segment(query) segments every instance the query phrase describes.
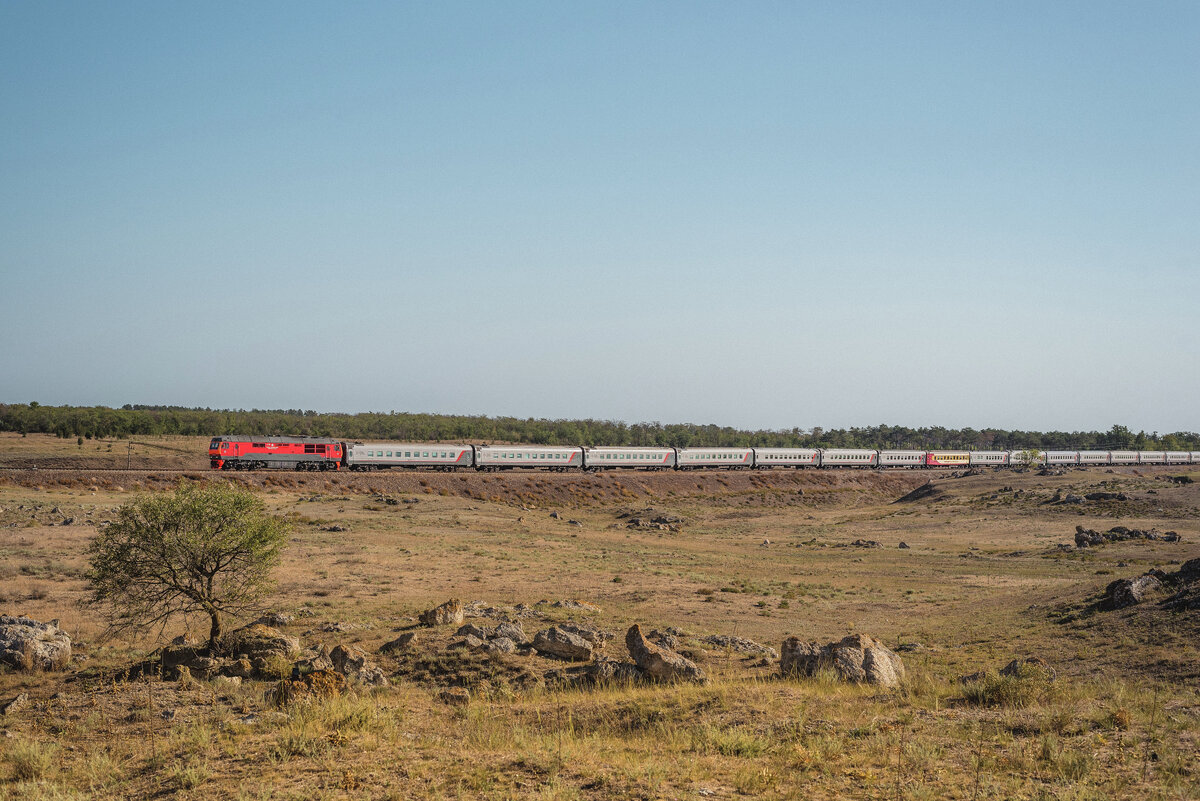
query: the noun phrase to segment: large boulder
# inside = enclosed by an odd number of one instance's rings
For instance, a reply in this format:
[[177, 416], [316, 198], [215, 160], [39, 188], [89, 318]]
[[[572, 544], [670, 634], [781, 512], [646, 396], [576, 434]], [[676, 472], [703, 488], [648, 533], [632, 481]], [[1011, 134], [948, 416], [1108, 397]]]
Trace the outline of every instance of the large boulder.
[[781, 650], [781, 671], [783, 675], [811, 676], [823, 669], [833, 669], [842, 680], [888, 687], [898, 686], [905, 679], [905, 669], [900, 657], [881, 643], [868, 636], [859, 634], [848, 636], [837, 642], [821, 645], [815, 642], [806, 642], [794, 637], [784, 640]]
[[221, 638], [220, 651], [233, 656], [245, 656], [252, 661], [258, 658], [282, 657], [286, 659], [296, 658], [300, 651], [299, 640], [262, 623], [254, 623], [227, 634]]
[[533, 640], [532, 647], [541, 654], [570, 661], [584, 661], [591, 660], [596, 648], [595, 643], [576, 633], [571, 632], [558, 627], [552, 627], [547, 630], [538, 632]]
[[58, 627], [57, 620], [45, 623], [22, 617], [0, 615], [0, 662], [21, 671], [41, 671], [60, 670], [67, 666], [72, 654], [70, 637]]
[[464, 613], [462, 605], [459, 599], [451, 599], [445, 603], [424, 612], [419, 617], [420, 622], [425, 626], [460, 625], [464, 622]]
[[665, 682], [687, 681], [703, 683], [707, 680], [703, 670], [686, 658], [670, 650], [661, 647], [648, 640], [642, 632], [638, 624], [634, 624], [627, 632], [625, 640], [627, 648], [636, 665], [644, 676], [652, 681]]

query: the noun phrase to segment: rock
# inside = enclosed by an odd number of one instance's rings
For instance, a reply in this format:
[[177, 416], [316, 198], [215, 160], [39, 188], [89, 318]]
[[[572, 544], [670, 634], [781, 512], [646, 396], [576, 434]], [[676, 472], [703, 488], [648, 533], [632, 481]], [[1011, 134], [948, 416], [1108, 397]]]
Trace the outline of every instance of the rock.
[[910, 549], [910, 547], [906, 542], [902, 541], [898, 544], [898, 549]]
[[277, 628], [291, 623], [296, 619], [294, 615], [277, 612], [270, 612], [261, 616], [256, 622], [268, 626]]
[[649, 680], [660, 682], [689, 681], [700, 683], [707, 682], [704, 672], [691, 661], [670, 650], [658, 647], [646, 639], [638, 624], [634, 624], [627, 632], [625, 640], [627, 649], [638, 668]]
[[1159, 532], [1155, 529], [1147, 530], [1132, 529], [1122, 526], [1114, 526], [1107, 532], [1100, 532], [1084, 528], [1077, 524], [1075, 536], [1076, 547], [1082, 548], [1102, 545], [1106, 543], [1142, 539], [1175, 543], [1183, 540], [1176, 531]]
[[485, 650], [488, 641], [468, 633], [464, 638], [450, 643], [447, 647], [448, 650], [453, 649], [465, 649], [473, 651]]
[[522, 627], [518, 623], [504, 622], [496, 626], [493, 637], [498, 638], [506, 638], [517, 644], [522, 643], [526, 641], [526, 636]]
[[567, 521], [568, 525], [577, 527], [581, 527], [584, 525], [580, 521], [571, 519]]
[[464, 618], [462, 605], [458, 599], [452, 599], [439, 606], [421, 613], [419, 619], [422, 624], [430, 627], [442, 625], [462, 625]]
[[488, 639], [489, 633], [484, 629], [473, 624], [465, 624], [456, 631], [456, 636], [466, 636], [470, 635], [483, 640]]
[[411, 646], [415, 637], [415, 632], [405, 632], [395, 639], [384, 644], [379, 649], [379, 653], [391, 653], [406, 650]]
[[496, 637], [487, 643], [486, 650], [490, 652], [497, 653], [511, 654], [515, 652], [517, 648], [516, 644], [512, 639], [505, 637]]
[[554, 608], [558, 608], [578, 611], [591, 612], [601, 612], [600, 607], [592, 603], [576, 599], [567, 599], [552, 602], [544, 600], [539, 601], [537, 605], [541, 606], [548, 605]]
[[230, 661], [220, 668], [220, 675], [227, 677], [252, 678], [254, 674], [254, 669], [250, 660], [244, 656], [238, 659]]
[[320, 651], [306, 659], [296, 662], [292, 668], [292, 679], [299, 679], [306, 674], [322, 671], [334, 671], [334, 665], [327, 647], [322, 646]]
[[368, 686], [386, 686], [388, 682], [381, 669], [374, 665], [366, 653], [358, 648], [339, 645], [330, 652], [330, 659], [335, 669], [349, 679]]
[[1060, 504], [1078, 504], [1082, 503], [1084, 499], [1080, 496], [1069, 493], [1058, 502]]
[[882, 544], [873, 540], [858, 539], [851, 543], [851, 547], [872, 548], [883, 548]]
[[273, 628], [260, 623], [254, 623], [236, 630], [222, 637], [220, 644], [221, 651], [228, 654], [246, 656], [252, 660], [259, 657], [269, 657], [278, 656], [290, 659], [295, 657], [300, 653], [299, 639], [284, 634]]
[[21, 692], [14, 697], [0, 703], [0, 715], [8, 715], [16, 712], [28, 705], [29, 699], [27, 693]]
[[240, 676], [218, 675], [213, 677], [213, 682], [220, 685], [233, 686], [240, 686], [242, 682], [242, 677]]
[[335, 525], [324, 526], [321, 530], [328, 532], [345, 532], [349, 531], [349, 529], [340, 525], [333, 524]]
[[360, 627], [354, 624], [350, 624], [342, 622], [326, 622], [318, 626], [318, 631], [326, 633], [347, 633], [355, 630]]
[[711, 635], [701, 638], [701, 642], [717, 647], [729, 649], [739, 653], [768, 656], [773, 659], [778, 658], [778, 654], [775, 649], [741, 637], [722, 635]]
[[867, 635], [849, 635], [840, 641], [822, 646], [814, 642], [805, 642], [795, 637], [786, 639], [781, 650], [781, 672], [784, 676], [795, 675], [811, 676], [824, 668], [832, 668], [842, 680], [888, 687], [897, 687], [905, 678], [905, 670], [901, 658], [881, 643]]
[[549, 516], [551, 518], [556, 520], [561, 518], [560, 513], [556, 511], [552, 511]]
[[1132, 579], [1119, 579], [1112, 582], [1106, 587], [1103, 606], [1112, 610], [1122, 609], [1142, 602], [1150, 594], [1163, 588], [1162, 583], [1157, 576], [1149, 573]]
[[302, 701], [335, 697], [345, 692], [347, 684], [345, 676], [333, 670], [319, 670], [305, 675], [299, 679], [283, 679], [268, 693], [268, 697], [276, 706], [285, 706]]
[[72, 651], [70, 637], [57, 626], [57, 621], [42, 623], [29, 618], [0, 615], [0, 662], [20, 671], [46, 671], [63, 669], [69, 663]]
[[538, 632], [533, 641], [532, 647], [541, 654], [570, 661], [584, 661], [592, 659], [596, 644], [576, 633], [571, 632], [558, 627], [552, 627], [547, 630]]
[[470, 693], [468, 689], [459, 687], [451, 687], [440, 690], [437, 695], [438, 699], [444, 703], [455, 706], [463, 706], [469, 704], [470, 700]]

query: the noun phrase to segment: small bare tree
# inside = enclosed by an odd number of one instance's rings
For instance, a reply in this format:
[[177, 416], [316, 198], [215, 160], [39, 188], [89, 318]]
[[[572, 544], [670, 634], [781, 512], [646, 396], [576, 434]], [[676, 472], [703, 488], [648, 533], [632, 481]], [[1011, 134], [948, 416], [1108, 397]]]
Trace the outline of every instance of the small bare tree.
[[90, 566], [87, 575], [91, 591], [88, 602], [105, 608], [112, 631], [164, 626], [173, 616], [203, 613], [210, 617], [209, 650], [217, 646], [222, 634], [222, 615], [249, 612], [273, 587], [271, 575], [290, 534], [288, 522], [267, 513], [261, 500], [246, 490], [216, 481], [203, 484], [185, 483], [173, 493], [143, 495], [123, 505], [88, 547]]

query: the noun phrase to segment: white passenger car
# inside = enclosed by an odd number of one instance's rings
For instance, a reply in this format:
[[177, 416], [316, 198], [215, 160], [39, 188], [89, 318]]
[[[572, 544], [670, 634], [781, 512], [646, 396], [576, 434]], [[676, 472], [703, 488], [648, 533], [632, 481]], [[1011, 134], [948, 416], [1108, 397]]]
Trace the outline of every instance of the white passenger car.
[[1076, 451], [1047, 451], [1045, 455], [1045, 461], [1047, 465], [1071, 465], [1079, 463], [1079, 453]]
[[1135, 451], [1111, 451], [1110, 464], [1117, 465], [1137, 464], [1139, 460], [1139, 452]]
[[1190, 451], [1190, 464], [1200, 464], [1200, 451]]
[[592, 470], [615, 469], [619, 468], [652, 470], [673, 469], [676, 463], [676, 453], [673, 448], [663, 447], [653, 448], [625, 447], [595, 447], [584, 450], [583, 462], [585, 469]]
[[678, 450], [677, 469], [686, 470], [704, 468], [725, 468], [729, 469], [748, 468], [753, 467], [753, 450], [748, 448], [683, 448]]
[[1110, 463], [1110, 453], [1107, 451], [1079, 451], [1079, 464], [1088, 464], [1101, 465]]
[[1162, 451], [1141, 451], [1139, 454], [1139, 463], [1144, 464], [1164, 464], [1166, 460], [1166, 454]]
[[558, 471], [583, 468], [583, 449], [579, 447], [553, 446], [532, 446], [496, 445], [476, 447], [476, 464], [478, 470], [491, 471], [511, 469], [544, 469]]
[[368, 471], [396, 468], [452, 470], [460, 468], [470, 468], [474, 466], [474, 449], [468, 445], [452, 445], [441, 443], [354, 443], [347, 446], [346, 463], [351, 470]]
[[926, 455], [926, 451], [910, 450], [880, 450], [878, 454], [878, 464], [882, 467], [899, 467], [920, 468], [924, 466]]
[[1171, 451], [1165, 452], [1165, 462], [1168, 464], [1187, 464], [1190, 460], [1190, 456], [1189, 452]]
[[1005, 466], [1008, 464], [1008, 451], [971, 451], [969, 454], [969, 466], [994, 466], [992, 467]]
[[874, 467], [878, 465], [878, 451], [861, 449], [821, 449], [821, 467]]
[[795, 448], [754, 448], [754, 467], [759, 468], [788, 467], [794, 468], [811, 467], [818, 467], [820, 463], [820, 453], [819, 449]]

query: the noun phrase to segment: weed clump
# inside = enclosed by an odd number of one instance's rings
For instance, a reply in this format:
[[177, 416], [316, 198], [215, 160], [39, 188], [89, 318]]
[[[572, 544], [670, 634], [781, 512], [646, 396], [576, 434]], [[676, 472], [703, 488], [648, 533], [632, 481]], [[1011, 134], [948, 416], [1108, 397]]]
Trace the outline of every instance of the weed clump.
[[1046, 668], [1031, 661], [1015, 666], [1000, 673], [989, 671], [966, 682], [963, 691], [964, 700], [971, 705], [1022, 708], [1045, 700], [1050, 693], [1053, 674]]

